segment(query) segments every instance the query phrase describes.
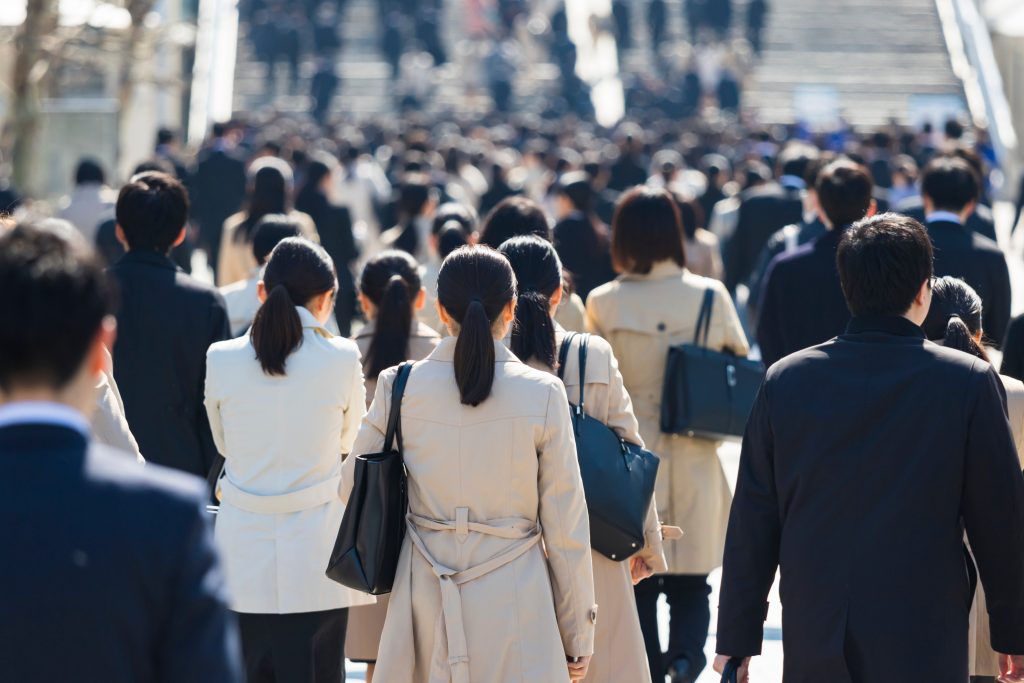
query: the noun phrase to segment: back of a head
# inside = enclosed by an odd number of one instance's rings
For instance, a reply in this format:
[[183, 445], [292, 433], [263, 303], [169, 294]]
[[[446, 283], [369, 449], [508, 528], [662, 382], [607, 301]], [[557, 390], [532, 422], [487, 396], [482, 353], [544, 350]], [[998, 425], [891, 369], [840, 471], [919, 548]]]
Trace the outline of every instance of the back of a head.
[[330, 257], [323, 248], [305, 239], [293, 237], [281, 241], [271, 253], [264, 270], [263, 281], [267, 297], [257, 312], [250, 333], [251, 341], [264, 374], [284, 376], [287, 359], [302, 343], [302, 323], [296, 308], [307, 305], [316, 297], [337, 290], [337, 279], [334, 265]]
[[791, 176], [803, 179], [809, 164], [821, 154], [818, 149], [812, 145], [800, 142], [791, 142], [780, 152], [777, 162], [779, 176]]
[[856, 223], [844, 232], [837, 251], [837, 265], [847, 306], [853, 316], [902, 316], [909, 311], [922, 286], [933, 276], [933, 249], [927, 230], [913, 218], [887, 212]]
[[176, 135], [174, 131], [165, 127], [163, 127], [157, 130], [156, 142], [157, 146], [169, 145], [176, 141]]
[[131, 250], [150, 250], [166, 254], [179, 238], [188, 219], [189, 201], [185, 188], [177, 179], [165, 173], [149, 172], [133, 177], [120, 191], [115, 211], [117, 221]]
[[76, 167], [75, 176], [75, 186], [93, 184], [103, 184], [106, 182], [104, 170], [99, 162], [90, 158], [85, 158], [80, 160]]
[[216, 139], [223, 138], [227, 132], [227, 124], [222, 122], [217, 122], [212, 125], [211, 132], [211, 138]]
[[301, 236], [301, 227], [299, 223], [283, 214], [269, 214], [262, 217], [257, 224], [253, 233], [253, 251], [257, 264], [261, 265], [265, 264], [273, 249], [282, 241], [288, 238]]
[[399, 190], [398, 209], [403, 218], [407, 220], [417, 217], [423, 212], [431, 196], [432, 186], [429, 181], [429, 177], [421, 173], [413, 173], [406, 176], [401, 185]]
[[945, 346], [971, 354], [988, 362], [989, 358], [986, 352], [976, 339], [976, 335], [983, 333], [983, 307], [981, 299], [973, 288], [961, 279], [945, 276], [932, 281], [932, 301], [926, 318], [922, 326], [928, 338], [941, 343]]
[[458, 327], [454, 364], [456, 382], [463, 405], [478, 406], [491, 394], [495, 370], [495, 351], [492, 330], [506, 307], [515, 298], [516, 280], [508, 260], [491, 248], [475, 246], [460, 248], [446, 258], [439, 272], [437, 286], [438, 301]]
[[833, 228], [843, 228], [865, 217], [870, 209], [873, 197], [873, 181], [870, 174], [865, 167], [848, 160], [841, 159], [831, 163], [822, 170], [817, 179], [816, 188], [819, 205]]
[[442, 260], [459, 248], [470, 244], [469, 240], [470, 236], [465, 232], [463, 224], [459, 221], [451, 218], [442, 225], [439, 233], [437, 233], [437, 245], [438, 255]]
[[477, 231], [479, 220], [476, 210], [457, 202], [446, 202], [436, 209], [431, 229], [433, 235], [438, 236], [449, 221], [456, 221], [461, 227], [464, 234], [468, 237]]
[[663, 189], [640, 185], [626, 192], [616, 206], [612, 224], [612, 259], [616, 269], [624, 273], [647, 274], [655, 264], [664, 261], [672, 261], [681, 267], [685, 266], [686, 260], [683, 229], [678, 205], [672, 195]]
[[284, 160], [274, 157], [263, 157], [254, 162], [249, 170], [249, 195], [244, 226], [236, 235], [236, 239], [243, 241], [250, 238], [253, 230], [259, 219], [268, 214], [289, 214], [293, 179], [291, 167]]
[[0, 232], [0, 308], [0, 391], [9, 392], [20, 389], [59, 391], [76, 377], [97, 337], [104, 319], [113, 311], [113, 296], [101, 263], [80, 235], [24, 224]]
[[966, 161], [957, 157], [943, 156], [934, 159], [927, 165], [923, 173], [921, 184], [922, 194], [931, 201], [935, 209], [958, 213], [978, 198], [980, 191], [980, 182], [976, 173]]
[[399, 250], [388, 250], [379, 254], [367, 263], [360, 277], [359, 290], [375, 306], [374, 331], [364, 362], [364, 371], [367, 377], [374, 379], [385, 369], [392, 367], [406, 360], [414, 317], [413, 308], [422, 286], [418, 263], [410, 254]]
[[554, 323], [550, 315], [551, 299], [562, 287], [562, 268], [558, 255], [551, 243], [535, 236], [522, 236], [511, 239], [501, 246], [500, 251], [508, 260], [512, 267], [517, 283], [517, 304], [511, 342], [512, 351], [525, 363], [535, 357], [553, 370], [556, 365], [555, 332]]
[[493, 208], [484, 219], [480, 237], [480, 244], [496, 249], [509, 239], [522, 235], [535, 235], [550, 242], [550, 227], [546, 216], [540, 206], [528, 198], [516, 196], [504, 199]]
[[563, 174], [559, 179], [556, 191], [559, 195], [566, 197], [576, 210], [588, 214], [593, 211], [594, 193], [591, 177], [582, 170]]

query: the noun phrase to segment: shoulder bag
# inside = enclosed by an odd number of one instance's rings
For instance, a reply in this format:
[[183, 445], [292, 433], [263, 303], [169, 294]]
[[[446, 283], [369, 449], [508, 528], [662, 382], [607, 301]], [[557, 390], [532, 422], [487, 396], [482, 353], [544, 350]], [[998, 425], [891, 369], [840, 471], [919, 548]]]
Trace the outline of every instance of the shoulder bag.
[[[646, 515], [653, 496], [659, 460], [655, 454], [620, 438], [612, 429], [585, 413], [585, 379], [589, 334], [581, 334], [579, 348], [580, 405], [570, 404], [575, 435], [577, 453], [589, 515], [592, 548], [612, 560], [623, 561], [643, 549]], [[575, 333], [569, 333], [561, 344], [558, 374], [563, 381], [566, 362]]]
[[669, 347], [663, 387], [660, 420], [661, 431], [665, 433], [719, 439], [734, 439], [742, 436], [757, 393], [765, 375], [764, 365], [760, 362], [707, 348], [715, 296], [714, 290], [709, 288], [705, 292], [692, 343]]
[[403, 456], [401, 425], [401, 403], [408, 378], [413, 364], [408, 362], [400, 366], [392, 387], [391, 405], [382, 452], [356, 456], [352, 494], [346, 507], [326, 573], [329, 578], [350, 588], [374, 595], [389, 594], [394, 583], [399, 555], [406, 531], [406, 516], [408, 509], [407, 478]]

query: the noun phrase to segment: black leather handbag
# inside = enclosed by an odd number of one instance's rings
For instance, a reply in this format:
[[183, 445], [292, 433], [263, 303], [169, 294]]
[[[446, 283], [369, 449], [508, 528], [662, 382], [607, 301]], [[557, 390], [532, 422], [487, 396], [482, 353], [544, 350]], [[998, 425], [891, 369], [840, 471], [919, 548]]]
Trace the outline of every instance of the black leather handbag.
[[714, 290], [709, 288], [705, 293], [697, 323], [693, 343], [669, 347], [663, 387], [660, 422], [663, 433], [721, 439], [737, 438], [742, 436], [758, 391], [765, 375], [764, 365], [760, 362], [707, 348], [714, 303]]
[[[659, 459], [655, 454], [620, 438], [612, 429], [585, 413], [585, 379], [589, 334], [580, 336], [579, 352], [580, 404], [575, 406], [570, 402], [577, 452], [589, 515], [592, 548], [612, 560], [623, 561], [640, 551], [644, 545], [645, 520], [654, 491]], [[570, 333], [564, 339], [560, 349], [559, 378], [563, 380], [569, 350], [576, 333]]]
[[402, 450], [401, 421], [401, 404], [412, 363], [405, 363], [400, 366], [392, 387], [391, 406], [382, 453], [356, 456], [353, 489], [341, 522], [337, 538], [326, 573], [329, 578], [350, 588], [374, 595], [389, 594], [394, 583], [399, 555], [406, 531], [406, 517], [408, 509], [407, 479]]

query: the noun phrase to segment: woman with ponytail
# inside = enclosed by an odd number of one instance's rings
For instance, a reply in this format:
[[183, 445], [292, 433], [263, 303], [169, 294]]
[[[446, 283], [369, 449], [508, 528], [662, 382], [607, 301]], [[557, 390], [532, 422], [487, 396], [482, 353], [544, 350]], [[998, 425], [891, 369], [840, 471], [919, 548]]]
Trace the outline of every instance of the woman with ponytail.
[[[354, 339], [362, 356], [367, 398], [372, 400], [380, 373], [407, 360], [421, 360], [432, 352], [441, 339], [437, 332], [417, 320], [417, 312], [423, 309], [426, 293], [422, 286], [417, 262], [406, 252], [393, 250], [383, 252], [368, 262], [360, 278], [359, 299], [368, 323]], [[355, 662], [367, 664], [367, 683], [372, 683], [388, 601], [387, 596], [379, 596], [376, 604], [353, 609], [350, 613], [345, 657]]]
[[[563, 683], [584, 678], [594, 646], [595, 606], [588, 519], [565, 390], [557, 378], [522, 363], [502, 343], [514, 318], [516, 281], [508, 261], [492, 249], [465, 246], [451, 253], [440, 268], [437, 287], [439, 315], [451, 332], [426, 359], [413, 365], [402, 400], [400, 423], [409, 494], [408, 525], [379, 649], [390, 656], [377, 662], [378, 680], [420, 683], [442, 680], [454, 683]], [[382, 450], [396, 368], [381, 372], [373, 403], [352, 452], [358, 455]], [[350, 458], [343, 469], [342, 498], [351, 495], [353, 466]]]
[[[932, 301], [927, 318], [922, 326], [928, 338], [950, 348], [959, 350], [989, 362], [989, 357], [983, 344], [984, 332], [982, 327], [983, 313], [982, 301], [974, 289], [961, 279], [947, 276], [934, 279], [932, 287]], [[992, 650], [984, 589], [979, 581], [970, 620], [969, 655], [971, 680], [993, 680], [1000, 675], [998, 655]], [[1000, 376], [1006, 392], [1008, 416], [1019, 456], [1024, 467], [1024, 383], [1013, 378]]]
[[238, 613], [248, 682], [290, 681], [314, 683], [344, 681], [343, 660], [348, 607], [373, 603], [373, 598], [342, 587], [323, 575], [345, 507], [338, 496], [343, 456], [351, 451], [366, 407], [360, 355], [355, 342], [334, 336], [325, 329], [337, 292], [337, 276], [331, 259], [321, 247], [299, 237], [282, 240], [272, 251], [257, 290], [261, 304], [248, 336], [215, 344], [208, 351], [205, 402], [215, 442], [225, 461], [225, 472], [217, 491], [221, 502], [215, 533], [232, 593], [232, 609]]
[[[594, 656], [585, 681], [589, 683], [615, 683], [623, 681], [650, 683], [651, 677], [632, 586], [654, 573], [667, 570], [655, 503], [653, 499], [648, 512], [645, 547], [628, 562], [616, 562], [599, 553], [592, 553], [596, 601], [601, 607], [601, 617], [597, 625]], [[516, 276], [518, 299], [510, 344], [512, 350], [525, 364], [556, 375], [559, 352], [568, 334], [552, 317], [563, 295], [561, 262], [551, 244], [535, 236], [513, 238], [502, 245], [500, 250], [510, 262]], [[591, 336], [588, 345], [588, 357], [583, 385], [586, 397], [585, 412], [610, 427], [622, 440], [643, 444], [630, 398], [624, 387], [617, 361], [609, 344], [598, 336]], [[581, 390], [578, 358], [580, 337], [576, 337], [569, 348], [564, 382], [569, 401], [579, 405]]]

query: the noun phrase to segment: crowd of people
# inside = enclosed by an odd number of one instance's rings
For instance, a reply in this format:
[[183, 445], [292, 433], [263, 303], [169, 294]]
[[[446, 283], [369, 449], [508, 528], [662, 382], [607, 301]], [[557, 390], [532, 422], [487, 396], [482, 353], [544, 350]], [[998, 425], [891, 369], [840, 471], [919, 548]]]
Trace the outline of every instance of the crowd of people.
[[[2, 678], [68, 681], [85, 669], [106, 680], [343, 681], [345, 658], [366, 664], [377, 681], [695, 681], [705, 669], [710, 616], [708, 575], [724, 564], [716, 667], [759, 654], [768, 589], [782, 566], [787, 680], [966, 680], [968, 674], [1024, 681], [1024, 483], [1017, 449], [1024, 422], [1024, 319], [1010, 322], [1010, 280], [993, 224], [986, 162], [963, 127], [812, 134], [800, 129], [675, 122], [652, 116], [607, 131], [574, 119], [513, 118], [344, 125], [323, 136], [307, 122], [286, 118], [218, 124], [193, 158], [179, 149], [173, 131], [160, 131], [154, 153], [115, 191], [97, 162], [82, 160], [72, 192], [47, 219], [28, 201], [5, 220], [0, 249], [0, 445], [4, 546], [31, 561], [5, 564], [0, 575], [21, 588], [0, 614]], [[375, 598], [332, 582], [324, 573], [352, 488], [355, 457], [383, 450], [398, 364], [414, 361], [401, 403], [401, 435], [409, 485], [408, 529], [391, 596]], [[711, 302], [701, 345], [739, 358], [758, 353], [770, 368], [748, 423], [734, 501], [717, 453], [721, 437], [665, 433], [663, 391], [669, 347], [693, 343]], [[569, 403], [628, 441], [660, 456], [657, 484], [637, 553], [621, 562], [592, 551]], [[670, 608], [668, 642], [660, 641], [657, 604], [663, 594]], [[37, 656], [56, 637], [74, 656]], [[975, 563], [985, 589], [970, 618]], [[989, 366], [993, 347], [1001, 347], [1003, 378]], [[586, 367], [573, 360], [586, 342]]]

